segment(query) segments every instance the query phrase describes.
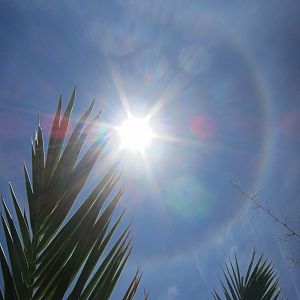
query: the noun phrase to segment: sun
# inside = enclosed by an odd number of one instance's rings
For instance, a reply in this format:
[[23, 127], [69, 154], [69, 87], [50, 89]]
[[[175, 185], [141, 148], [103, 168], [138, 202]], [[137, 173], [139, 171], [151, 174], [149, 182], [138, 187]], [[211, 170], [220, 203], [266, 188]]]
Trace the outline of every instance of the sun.
[[118, 132], [121, 140], [121, 148], [130, 150], [134, 152], [143, 152], [150, 144], [154, 135], [152, 129], [148, 123], [148, 119], [146, 118], [129, 117], [121, 126], [117, 127]]

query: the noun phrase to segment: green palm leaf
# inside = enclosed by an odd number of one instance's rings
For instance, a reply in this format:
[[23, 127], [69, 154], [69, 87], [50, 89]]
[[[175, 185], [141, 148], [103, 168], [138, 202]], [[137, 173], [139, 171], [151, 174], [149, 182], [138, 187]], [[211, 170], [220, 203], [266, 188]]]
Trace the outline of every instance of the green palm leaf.
[[[223, 269], [223, 274], [225, 279], [225, 283], [221, 280], [221, 284], [224, 296], [226, 300], [275, 300], [279, 298], [280, 291], [276, 277], [276, 273], [271, 263], [268, 263], [267, 259], [263, 260], [262, 254], [255, 264], [255, 251], [254, 249], [247, 271], [246, 276], [241, 276], [238, 260], [235, 255], [235, 263], [234, 265], [230, 259], [230, 266], [226, 265], [226, 271]], [[214, 289], [213, 295], [215, 300], [221, 300], [220, 296]]]
[[[68, 126], [75, 99], [75, 88], [63, 116], [61, 98], [53, 122], [46, 157], [42, 128], [38, 126], [32, 146], [32, 178], [24, 165], [25, 182], [27, 195], [29, 218], [22, 212], [16, 195], [10, 183], [9, 187], [17, 219], [13, 219], [7, 207], [5, 200], [1, 197], [4, 211], [1, 215], [2, 223], [8, 252], [7, 257], [1, 245], [0, 250], [0, 260], [4, 286], [0, 294], [0, 299], [32, 299], [36, 300], [57, 299], [109, 299], [131, 252], [131, 242], [128, 225], [112, 245], [110, 241], [121, 221], [123, 213], [112, 223], [114, 211], [123, 193], [123, 187], [116, 191], [120, 177], [116, 165], [112, 167], [103, 177], [77, 210], [69, 218], [70, 210], [83, 187], [95, 163], [102, 153], [105, 142], [100, 139], [96, 140], [79, 159], [86, 138], [99, 118], [100, 112], [92, 120], [90, 116], [94, 103], [92, 103], [73, 130], [67, 143], [66, 138]], [[133, 299], [140, 281], [140, 274], [136, 273], [124, 295], [124, 300]]]

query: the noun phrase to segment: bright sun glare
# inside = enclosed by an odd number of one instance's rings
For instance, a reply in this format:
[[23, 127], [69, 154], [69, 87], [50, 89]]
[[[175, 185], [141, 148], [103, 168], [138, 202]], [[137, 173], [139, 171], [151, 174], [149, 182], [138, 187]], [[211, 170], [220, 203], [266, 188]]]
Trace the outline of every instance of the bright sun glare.
[[153, 137], [153, 132], [150, 126], [149, 126], [147, 118], [141, 118], [129, 117], [119, 128], [118, 126], [118, 130], [121, 140], [121, 148], [125, 148], [132, 151], [136, 151], [143, 152], [147, 146], [149, 146]]

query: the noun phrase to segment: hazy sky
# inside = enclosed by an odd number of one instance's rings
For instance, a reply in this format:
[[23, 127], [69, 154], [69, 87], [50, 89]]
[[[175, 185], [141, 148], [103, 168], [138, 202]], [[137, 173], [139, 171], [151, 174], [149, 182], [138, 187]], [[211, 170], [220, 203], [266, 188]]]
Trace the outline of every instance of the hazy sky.
[[[8, 196], [7, 181], [11, 179], [20, 198], [24, 197], [22, 170], [22, 162], [30, 160], [30, 139], [33, 135], [39, 109], [42, 126], [46, 133], [60, 93], [65, 105], [75, 84], [77, 88], [77, 100], [74, 112], [75, 120], [95, 96], [97, 108], [103, 107], [103, 122], [118, 126], [125, 114], [122, 99], [127, 99], [133, 115], [144, 115], [153, 112], [150, 122], [155, 132], [168, 138], [154, 140], [143, 156], [125, 153], [121, 156], [127, 188], [120, 207], [127, 207], [126, 219], [131, 219], [134, 238], [134, 250], [127, 269], [113, 298], [117, 300], [137, 267], [143, 271], [140, 294], [144, 288], [150, 292], [150, 299], [165, 300], [211, 299], [211, 288], [219, 288], [218, 277], [225, 262], [236, 252], [243, 267], [249, 259], [254, 247], [273, 261], [278, 272], [283, 293], [289, 299], [300, 299], [300, 266], [291, 265], [287, 257], [300, 256], [300, 243], [291, 238], [288, 242], [277, 242], [286, 232], [267, 215], [257, 209], [232, 186], [231, 181], [239, 181], [243, 190], [257, 194], [257, 200], [270, 206], [279, 217], [289, 213], [289, 221], [299, 221], [300, 137], [300, 5], [295, 1], [141, 1], [129, 0], [122, 1], [0, 1], [0, 174], [1, 192]], [[98, 179], [96, 169], [90, 181]], [[291, 223], [298, 231], [300, 223]]]

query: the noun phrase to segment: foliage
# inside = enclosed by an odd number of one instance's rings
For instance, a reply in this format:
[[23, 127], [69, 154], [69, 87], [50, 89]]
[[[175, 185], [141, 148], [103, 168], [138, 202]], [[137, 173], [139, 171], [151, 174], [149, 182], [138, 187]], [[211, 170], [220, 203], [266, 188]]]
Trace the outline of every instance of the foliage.
[[[90, 116], [94, 103], [85, 112], [70, 135], [69, 141], [65, 143], [69, 121], [75, 98], [75, 88], [63, 116], [61, 98], [53, 122], [49, 140], [47, 154], [45, 155], [42, 129], [39, 124], [32, 146], [32, 174], [31, 179], [25, 165], [24, 169], [28, 206], [23, 212], [11, 184], [9, 186], [17, 220], [13, 220], [6, 203], [2, 196], [4, 211], [1, 217], [7, 248], [7, 254], [1, 245], [0, 251], [1, 269], [3, 277], [4, 287], [0, 294], [0, 299], [89, 299], [109, 299], [119, 277], [128, 259], [131, 249], [129, 226], [114, 240], [114, 244], [109, 243], [121, 221], [123, 213], [115, 220], [112, 215], [123, 191], [123, 187], [115, 193], [120, 176], [114, 165], [103, 177], [77, 210], [69, 217], [73, 204], [83, 187], [96, 161], [101, 155], [105, 142], [98, 138], [79, 159], [86, 139], [99, 117], [100, 113], [92, 120]], [[124, 300], [133, 299], [140, 281], [140, 276], [138, 272], [133, 278], [124, 296]]]
[[[226, 300], [274, 300], [278, 299], [280, 292], [278, 285], [278, 281], [276, 278], [276, 273], [271, 263], [266, 260], [268, 259], [263, 260], [263, 254], [260, 257], [253, 268], [256, 253], [254, 249], [247, 271], [246, 276], [241, 276], [239, 264], [236, 255], [235, 258], [235, 266], [230, 259], [230, 267], [226, 266], [226, 272], [223, 270], [226, 283], [221, 281], [222, 290]], [[215, 300], [222, 300], [218, 293], [214, 290], [213, 295]]]

